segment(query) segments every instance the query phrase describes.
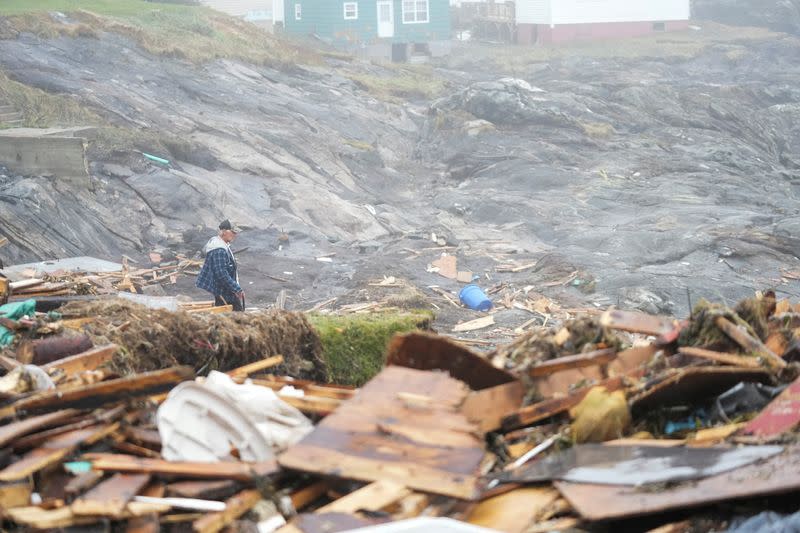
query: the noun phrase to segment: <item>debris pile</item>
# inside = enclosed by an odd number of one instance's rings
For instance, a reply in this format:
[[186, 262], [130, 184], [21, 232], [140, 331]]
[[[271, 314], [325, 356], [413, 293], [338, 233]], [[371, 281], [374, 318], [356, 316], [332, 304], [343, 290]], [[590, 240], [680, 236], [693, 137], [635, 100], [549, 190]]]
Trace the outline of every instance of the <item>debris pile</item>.
[[[386, 523], [400, 521], [429, 530], [521, 532], [612, 529], [690, 531], [689, 508], [708, 529], [725, 530], [767, 510], [794, 514], [800, 485], [800, 449], [795, 444], [800, 415], [795, 354], [800, 321], [797, 307], [768, 293], [744, 301], [732, 309], [700, 301], [686, 321], [613, 309], [532, 331], [488, 354], [478, 354], [446, 337], [422, 331], [395, 336], [387, 350], [385, 366], [359, 390], [328, 383], [303, 373], [321, 370], [319, 344], [305, 317], [294, 313], [196, 313], [150, 309], [118, 300], [72, 303], [46, 315], [15, 303], [0, 308], [15, 339], [0, 358], [6, 373], [0, 380], [0, 507], [4, 521], [35, 529], [60, 528], [111, 521], [129, 529], [216, 531], [248, 528], [286, 533], [357, 530], [380, 532]], [[738, 512], [715, 504], [736, 500]], [[313, 371], [291, 361], [310, 361]]]

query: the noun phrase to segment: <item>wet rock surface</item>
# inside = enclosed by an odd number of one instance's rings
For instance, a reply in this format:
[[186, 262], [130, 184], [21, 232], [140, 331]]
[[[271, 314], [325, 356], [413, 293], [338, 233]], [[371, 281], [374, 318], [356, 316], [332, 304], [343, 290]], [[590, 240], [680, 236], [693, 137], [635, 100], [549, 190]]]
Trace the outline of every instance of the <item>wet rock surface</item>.
[[[230, 217], [248, 229], [236, 240], [248, 304], [269, 304], [285, 289], [289, 308], [304, 308], [336, 295], [344, 302], [371, 297], [366, 284], [385, 275], [407, 278], [420, 287], [436, 285], [455, 294], [462, 285], [425, 270], [443, 251], [457, 254], [460, 268], [478, 274], [484, 287], [507, 281], [519, 287], [529, 286], [574, 305], [613, 305], [665, 313], [686, 313], [689, 298], [736, 299], [769, 285], [797, 297], [797, 281], [781, 277], [781, 271], [799, 268], [800, 121], [800, 42], [787, 36], [760, 42], [716, 44], [692, 57], [614, 58], [564, 57], [510, 71], [461, 49], [431, 74], [445, 79], [447, 91], [434, 101], [384, 102], [339, 73], [335, 59], [326, 67], [296, 67], [288, 71], [221, 60], [198, 67], [145, 53], [123, 37], [40, 39], [27, 33], [0, 41], [0, 68], [15, 80], [54, 93], [69, 94], [114, 125], [170, 134], [184, 142], [163, 156], [173, 160], [168, 168], [142, 158], [148, 147], [91, 154], [92, 190], [78, 189], [50, 178], [3, 175], [0, 184], [3, 229], [14, 245], [2, 250], [6, 264], [66, 255], [142, 256], [156, 247], [193, 255], [211, 234], [221, 218]], [[537, 261], [537, 267], [518, 273], [495, 273], [498, 263]], [[523, 322], [526, 313], [514, 309], [498, 312], [497, 323]], [[169, 289], [203, 297], [188, 277]], [[439, 313], [452, 323], [464, 313], [443, 303]], [[445, 239], [446, 248], [431, 242], [431, 232]], [[390, 75], [376, 66], [363, 66], [373, 74]]]

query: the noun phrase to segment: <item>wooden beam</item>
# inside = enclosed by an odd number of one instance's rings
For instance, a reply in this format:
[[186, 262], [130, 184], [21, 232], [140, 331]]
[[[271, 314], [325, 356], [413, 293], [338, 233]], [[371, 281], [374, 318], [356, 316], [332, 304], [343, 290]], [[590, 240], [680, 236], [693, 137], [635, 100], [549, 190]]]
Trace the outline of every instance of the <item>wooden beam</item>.
[[296, 397], [279, 395], [279, 398], [290, 405], [305, 413], [323, 416], [329, 415], [341, 405], [342, 400], [309, 396]]
[[755, 357], [746, 356], [708, 350], [694, 347], [680, 347], [678, 353], [693, 357], [699, 358], [724, 364], [748, 368], [761, 368], [762, 366]]
[[290, 498], [294, 509], [299, 511], [315, 501], [325, 494], [331, 487], [331, 482], [327, 480], [322, 480], [314, 483], [292, 493], [291, 492]]
[[43, 428], [58, 424], [71, 419], [80, 414], [80, 410], [68, 409], [47, 414], [29, 418], [8, 424], [4, 426], [0, 427], [0, 449], [11, 443], [18, 438]]
[[194, 377], [194, 371], [188, 367], [174, 367], [168, 369], [144, 373], [131, 376], [68, 389], [61, 389], [41, 392], [15, 402], [10, 405], [0, 409], [0, 419], [7, 418], [21, 412], [37, 412], [67, 408], [94, 408], [109, 403], [154, 394], [173, 387], [177, 383], [190, 379]]
[[201, 499], [218, 500], [226, 498], [234, 494], [241, 483], [231, 480], [198, 480], [196, 481], [182, 481], [171, 483], [166, 486], [166, 495], [172, 497], [179, 497], [195, 499]]
[[210, 513], [195, 521], [192, 526], [193, 530], [198, 533], [215, 533], [219, 531], [249, 510], [262, 498], [261, 493], [257, 490], [253, 489], [249, 489], [241, 492], [226, 500], [226, 510], [221, 512]]
[[143, 489], [150, 479], [149, 474], [116, 474], [102, 482], [73, 502], [71, 507], [74, 514], [78, 516], [85, 515], [118, 518], [123, 515], [127, 505], [139, 491]]
[[536, 377], [548, 375], [558, 371], [597, 365], [604, 365], [613, 361], [616, 357], [616, 351], [613, 349], [603, 349], [580, 354], [565, 356], [543, 362], [528, 369], [528, 374], [532, 377]]
[[361, 510], [378, 511], [391, 504], [411, 494], [413, 492], [401, 484], [386, 480], [380, 480], [369, 484], [334, 501], [318, 509], [315, 513], [342, 513], [353, 514]]
[[724, 317], [720, 316], [715, 321], [716, 325], [727, 335], [738, 344], [746, 351], [754, 353], [765, 358], [766, 362], [771, 366], [777, 368], [784, 368], [788, 365], [783, 359], [768, 348], [759, 340], [750, 335], [744, 328], [734, 324]]
[[110, 361], [113, 355], [119, 347], [115, 344], [106, 344], [66, 358], [48, 363], [42, 366], [45, 371], [62, 370], [66, 375], [70, 375], [91, 370], [95, 370], [100, 366]]
[[223, 306], [219, 306], [204, 308], [186, 309], [185, 312], [191, 314], [202, 313], [213, 314], [217, 314], [229, 312], [233, 311], [233, 305], [225, 305]]
[[103, 477], [103, 472], [94, 470], [90, 470], [90, 471], [79, 474], [68, 482], [64, 489], [67, 496], [75, 496], [83, 493], [90, 489], [100, 481]]
[[103, 426], [96, 426], [67, 433], [52, 439], [43, 446], [35, 449], [28, 453], [21, 459], [0, 471], [0, 482], [9, 482], [24, 479], [48, 467], [60, 462], [82, 444], [90, 444], [103, 438], [115, 430], [118, 424]]
[[177, 462], [143, 458], [125, 455], [101, 453], [90, 453], [83, 456], [84, 460], [92, 462], [92, 468], [97, 470], [136, 473], [147, 473], [157, 475], [171, 475], [190, 478], [209, 479], [232, 479], [242, 481], [251, 481], [257, 478], [277, 473], [280, 469], [275, 461], [269, 461], [257, 463], [229, 462], [212, 463], [192, 462]]

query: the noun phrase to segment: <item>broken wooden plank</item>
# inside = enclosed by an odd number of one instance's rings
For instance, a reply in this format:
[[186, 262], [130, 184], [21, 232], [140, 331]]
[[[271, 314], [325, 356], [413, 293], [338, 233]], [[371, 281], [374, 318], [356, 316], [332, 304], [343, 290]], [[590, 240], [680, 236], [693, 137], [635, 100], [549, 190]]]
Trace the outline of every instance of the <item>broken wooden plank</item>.
[[357, 389], [340, 386], [320, 384], [313, 382], [301, 380], [296, 380], [282, 376], [267, 375], [262, 378], [255, 378], [251, 379], [253, 384], [267, 387], [277, 392], [288, 386], [303, 391], [311, 396], [345, 400], [350, 398], [356, 393]]
[[110, 361], [113, 355], [119, 347], [115, 344], [106, 344], [106, 345], [95, 347], [87, 351], [45, 364], [41, 367], [46, 371], [61, 370], [67, 375], [75, 374], [86, 371], [95, 370], [102, 365]]
[[466, 399], [462, 407], [462, 411], [470, 420], [479, 425], [480, 432], [484, 434], [499, 429], [505, 417], [517, 411], [522, 405], [525, 393], [525, 389], [521, 382], [517, 381], [512, 382], [481, 390], [471, 392]]
[[30, 505], [30, 500], [33, 490], [32, 480], [28, 478], [18, 480], [0, 483], [0, 511], [17, 507], [23, 507]]
[[25, 419], [0, 427], [0, 448], [4, 447], [20, 437], [44, 428], [62, 423], [73, 418], [81, 412], [73, 409], [68, 409]]
[[45, 283], [45, 280], [36, 278], [31, 278], [33, 279], [29, 279], [12, 282], [9, 283], [9, 288], [14, 292], [20, 291], [26, 289], [33, 287], [39, 286]]
[[569, 369], [580, 368], [591, 366], [608, 364], [614, 360], [617, 352], [613, 349], [603, 349], [585, 353], [560, 357], [543, 362], [529, 368], [527, 372], [532, 377], [548, 375], [558, 371]]
[[74, 526], [87, 525], [97, 522], [99, 518], [93, 517], [79, 517], [74, 515], [69, 507], [64, 507], [52, 509], [46, 509], [36, 506], [30, 506], [6, 510], [7, 516], [16, 523], [30, 527], [39, 530], [50, 530], [60, 528], [66, 528]]
[[0, 472], [0, 482], [9, 482], [27, 478], [35, 473], [60, 462], [82, 444], [91, 444], [103, 438], [115, 430], [118, 424], [103, 426], [96, 426], [67, 433], [52, 439], [39, 448], [33, 450], [26, 454], [22, 458], [1, 471]]
[[729, 365], [748, 368], [761, 368], [759, 361], [754, 357], [715, 351], [694, 347], [680, 347], [678, 353], [693, 357]]
[[628, 518], [680, 509], [683, 513], [686, 509], [739, 498], [752, 499], [771, 494], [785, 493], [800, 490], [800, 447], [790, 447], [782, 453], [765, 460], [721, 474], [690, 482], [664, 486], [660, 486], [658, 490], [637, 490], [630, 487], [576, 483], [557, 481], [555, 486], [581, 516], [590, 521]]
[[251, 374], [265, 370], [281, 364], [284, 360], [283, 355], [275, 355], [247, 365], [237, 368], [226, 373], [230, 376], [235, 377], [241, 376], [245, 377]]
[[436, 260], [432, 261], [431, 265], [438, 270], [438, 274], [446, 278], [455, 280], [457, 277], [457, 258], [452, 255], [444, 255]]
[[784, 368], [788, 365], [783, 359], [768, 348], [758, 339], [752, 336], [743, 328], [734, 324], [724, 317], [721, 316], [716, 318], [715, 323], [722, 331], [743, 348], [746, 352], [751, 352], [764, 358], [769, 365], [775, 368]]
[[697, 431], [695, 435], [687, 441], [687, 446], [703, 447], [715, 445], [723, 441], [744, 427], [745, 423], [733, 423], [713, 428], [708, 428]]
[[314, 431], [279, 457], [280, 464], [287, 468], [366, 481], [390, 480], [410, 488], [467, 499], [476, 498], [479, 469], [485, 453], [483, 439], [478, 437], [477, 426], [459, 409], [469, 391], [465, 384], [439, 372], [429, 372], [394, 366], [388, 366], [362, 388], [360, 392], [317, 425]]
[[279, 395], [280, 399], [290, 405], [305, 413], [326, 416], [332, 413], [342, 404], [342, 400], [337, 399], [311, 396], [305, 395], [300, 397], [288, 395]]
[[602, 314], [600, 318], [600, 324], [605, 327], [635, 333], [639, 333], [654, 336], [659, 336], [667, 333], [673, 330], [675, 326], [675, 321], [669, 318], [651, 315], [639, 312], [625, 311], [614, 309], [610, 309]]
[[314, 483], [294, 492], [290, 495], [292, 506], [297, 511], [301, 510], [321, 497], [332, 487], [330, 481], [322, 480]]
[[411, 490], [401, 484], [386, 480], [382, 480], [374, 482], [333, 501], [317, 510], [316, 513], [322, 513], [337, 512], [353, 514], [360, 510], [379, 511], [385, 507], [411, 494]]
[[247, 489], [226, 500], [226, 507], [225, 511], [207, 514], [193, 523], [191, 528], [198, 533], [216, 533], [249, 510], [262, 498], [259, 490]]
[[466, 521], [471, 524], [509, 533], [523, 533], [530, 525], [534, 523], [543, 511], [560, 497], [559, 492], [550, 487], [521, 487], [509, 492], [488, 498], [477, 504], [470, 512]]
[[231, 312], [233, 311], [233, 305], [224, 305], [222, 306], [218, 306], [203, 308], [188, 309], [184, 312], [191, 314], [203, 313], [208, 314], [217, 314]]
[[144, 373], [126, 377], [63, 390], [45, 391], [17, 401], [0, 409], [0, 419], [7, 418], [21, 412], [37, 412], [67, 408], [93, 408], [111, 402], [154, 394], [172, 388], [176, 383], [194, 378], [194, 371], [188, 367], [176, 367], [168, 369]]
[[777, 438], [794, 429], [800, 424], [800, 378], [798, 378], [769, 403], [762, 411], [741, 430], [741, 435], [750, 435], [765, 440]]
[[122, 433], [130, 440], [142, 445], [156, 450], [160, 450], [162, 446], [162, 442], [159, 432], [156, 430], [143, 428], [136, 426], [127, 426], [122, 429]]
[[183, 481], [171, 483], [166, 486], [166, 495], [172, 497], [178, 497], [198, 499], [207, 499], [216, 500], [225, 499], [235, 493], [240, 484], [232, 480], [199, 480], [195, 481]]
[[103, 472], [94, 470], [90, 470], [90, 471], [79, 474], [69, 481], [65, 487], [65, 492], [67, 496], [74, 496], [82, 494], [97, 484], [103, 477]]
[[461, 332], [472, 331], [485, 328], [495, 324], [494, 317], [493, 315], [489, 315], [466, 322], [458, 324], [451, 331], [457, 332]]
[[54, 427], [48, 430], [30, 434], [13, 442], [12, 446], [17, 451], [40, 446], [57, 436], [62, 434], [96, 425], [103, 423], [110, 423], [120, 418], [124, 413], [124, 407], [122, 406], [110, 410], [89, 414], [82, 417], [76, 418], [68, 424]]
[[464, 382], [474, 390], [481, 390], [516, 381], [516, 377], [508, 371], [494, 367], [486, 358], [446, 337], [426, 332], [414, 332], [401, 335], [395, 335], [390, 342], [387, 352], [386, 365], [394, 365], [421, 370], [445, 370], [454, 378]]
[[91, 462], [93, 469], [118, 472], [139, 473], [147, 473], [157, 475], [171, 475], [189, 478], [212, 479], [232, 479], [242, 481], [249, 481], [277, 473], [279, 469], [276, 461], [269, 461], [257, 463], [229, 462], [210, 463], [170, 461], [142, 458], [133, 456], [101, 453], [84, 454], [83, 459]]
[[143, 489], [150, 479], [150, 474], [115, 474], [92, 489], [74, 501], [71, 506], [73, 513], [77, 516], [85, 515], [118, 518], [122, 516], [127, 505], [139, 491]]

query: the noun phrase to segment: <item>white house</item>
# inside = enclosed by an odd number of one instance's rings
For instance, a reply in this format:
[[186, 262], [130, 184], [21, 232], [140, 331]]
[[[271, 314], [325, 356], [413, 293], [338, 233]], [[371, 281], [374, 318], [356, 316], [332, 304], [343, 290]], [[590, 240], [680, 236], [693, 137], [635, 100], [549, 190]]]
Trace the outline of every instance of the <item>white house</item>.
[[516, 12], [517, 42], [522, 44], [541, 43], [556, 43], [584, 39], [595, 39], [640, 36], [656, 32], [672, 31], [685, 29], [689, 26], [690, 10], [690, 0], [516, 0]]

